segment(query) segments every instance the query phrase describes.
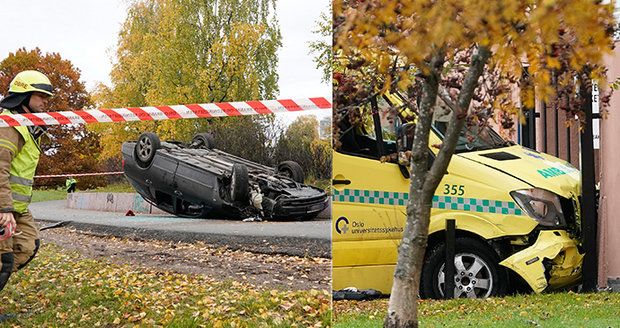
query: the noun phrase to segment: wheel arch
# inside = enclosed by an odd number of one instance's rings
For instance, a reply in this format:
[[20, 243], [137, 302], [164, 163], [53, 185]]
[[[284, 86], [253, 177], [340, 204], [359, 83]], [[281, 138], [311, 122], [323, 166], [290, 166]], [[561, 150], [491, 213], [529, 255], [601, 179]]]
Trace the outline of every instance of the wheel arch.
[[[468, 238], [476, 240], [482, 243], [494, 251], [497, 255], [500, 261], [506, 258], [511, 255], [509, 241], [506, 239], [500, 238], [488, 240], [481, 236], [475, 233], [466, 230], [456, 229], [455, 232], [455, 238]], [[432, 249], [437, 245], [445, 242], [446, 238], [446, 230], [439, 230], [429, 235], [427, 243], [427, 249]]]
[[[439, 230], [434, 232], [428, 236], [427, 247], [428, 249], [435, 247], [437, 244], [445, 242], [446, 238], [446, 230]], [[489, 244], [488, 240], [481, 236], [475, 233], [468, 231], [459, 229], [455, 229], [455, 238], [460, 238], [465, 237], [475, 239], [484, 243]]]
[[521, 225], [517, 222], [509, 227], [510, 231], [503, 231], [498, 225], [483, 217], [468, 213], [448, 213], [440, 215], [436, 215], [431, 218], [427, 243], [427, 248], [430, 249], [441, 242], [445, 242], [446, 234], [446, 221], [454, 218], [456, 227], [455, 232], [455, 238], [464, 237], [471, 238], [480, 241], [496, 252], [500, 260], [505, 258], [510, 255], [508, 237], [522, 235], [526, 235], [531, 232], [535, 225]]
[[[424, 258], [428, 255], [428, 251], [445, 242], [446, 238], [446, 219], [456, 219], [455, 238], [471, 238], [485, 245], [496, 254], [500, 262], [513, 254], [509, 238], [516, 235], [526, 235], [532, 231], [527, 225], [520, 234], [511, 234], [504, 232], [491, 222], [475, 216], [470, 215], [468, 216], [444, 216], [440, 218], [431, 218], [431, 223], [427, 243], [427, 251]], [[511, 293], [516, 290], [527, 292], [529, 287], [520, 275], [512, 270], [499, 265], [508, 272], [508, 292]], [[480, 220], [475, 222], [471, 220]]]

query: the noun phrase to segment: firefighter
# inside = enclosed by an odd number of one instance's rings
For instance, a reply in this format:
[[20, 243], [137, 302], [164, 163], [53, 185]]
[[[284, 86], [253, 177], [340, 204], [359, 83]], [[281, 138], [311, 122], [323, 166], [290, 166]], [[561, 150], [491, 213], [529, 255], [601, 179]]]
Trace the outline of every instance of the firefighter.
[[[44, 127], [35, 127], [17, 126], [13, 127], [0, 128], [0, 225], [2, 232], [0, 236], [0, 291], [6, 285], [11, 274], [27, 265], [34, 257], [40, 247], [39, 232], [32, 215], [28, 208], [32, 195], [33, 179], [40, 155], [40, 136], [46, 132]], [[51, 82], [45, 75], [37, 71], [29, 70], [18, 73], [10, 83], [8, 93], [0, 102], [2, 114], [21, 113], [38, 113], [46, 111], [49, 99], [53, 94]]]
[[65, 181], [66, 186], [67, 190], [66, 188], [67, 193], [73, 193], [76, 189], [77, 181], [75, 178], [71, 177]]

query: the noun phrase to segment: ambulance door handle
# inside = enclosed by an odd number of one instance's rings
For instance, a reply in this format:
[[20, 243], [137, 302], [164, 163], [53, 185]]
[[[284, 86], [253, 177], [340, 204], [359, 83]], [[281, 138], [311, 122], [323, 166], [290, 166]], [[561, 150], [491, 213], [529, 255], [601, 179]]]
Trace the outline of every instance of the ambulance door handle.
[[351, 181], [347, 179], [333, 179], [332, 181], [332, 185], [337, 185], [342, 184], [347, 185], [351, 184]]

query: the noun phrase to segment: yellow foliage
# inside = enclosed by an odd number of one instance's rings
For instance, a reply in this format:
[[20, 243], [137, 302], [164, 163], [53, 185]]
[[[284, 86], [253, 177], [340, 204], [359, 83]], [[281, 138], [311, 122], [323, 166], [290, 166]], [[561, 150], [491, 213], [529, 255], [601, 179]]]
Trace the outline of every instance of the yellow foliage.
[[[439, 0], [431, 2], [420, 0], [405, 1], [393, 0], [358, 2], [343, 0], [336, 0], [334, 4], [335, 17], [341, 17], [345, 20], [335, 31], [336, 49], [346, 54], [355, 53], [367, 61], [374, 62], [378, 73], [387, 73], [393, 55], [398, 55], [403, 64], [412, 64], [424, 73], [428, 72], [428, 58], [442, 48], [452, 54], [452, 49], [467, 49], [475, 45], [483, 45], [493, 50], [491, 61], [501, 72], [517, 77], [521, 76], [523, 61], [527, 61], [534, 86], [539, 87], [542, 93], [537, 96], [545, 98], [552, 96], [554, 89], [546, 87], [551, 83], [552, 71], [560, 69], [560, 63], [551, 49], [551, 45], [558, 42], [562, 34], [569, 33], [575, 37], [568, 54], [571, 68], [579, 72], [585, 65], [594, 65], [602, 62], [603, 56], [611, 52], [611, 38], [606, 28], [614, 24], [613, 12], [614, 2], [604, 3], [588, 0], [568, 0], [564, 1], [548, 0], [498, 1], [478, 0]], [[399, 89], [405, 89], [412, 81], [402, 78], [398, 82]], [[600, 73], [592, 73], [593, 77], [601, 77]]]
[[[98, 105], [110, 108], [204, 103], [261, 99], [273, 99], [278, 92], [277, 79], [277, 51], [281, 44], [281, 36], [273, 15], [275, 9], [271, 0], [258, 0], [239, 3], [233, 0], [225, 0], [214, 2], [204, 2], [188, 0], [133, 1], [119, 36], [119, 43], [116, 53], [117, 61], [111, 73], [112, 87], [98, 86], [94, 98]], [[93, 126], [94, 130], [102, 133], [103, 159], [118, 157], [120, 145], [124, 141], [137, 139], [139, 134], [146, 131], [156, 132], [164, 139], [189, 140], [194, 133], [204, 131], [209, 124], [209, 119], [146, 122]]]

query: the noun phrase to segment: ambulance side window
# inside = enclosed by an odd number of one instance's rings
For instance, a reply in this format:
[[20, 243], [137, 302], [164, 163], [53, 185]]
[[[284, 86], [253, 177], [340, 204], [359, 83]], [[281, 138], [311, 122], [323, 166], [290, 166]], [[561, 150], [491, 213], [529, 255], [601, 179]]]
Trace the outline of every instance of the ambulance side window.
[[[357, 108], [356, 112], [350, 114], [348, 120], [345, 120], [339, 125], [340, 133], [339, 140], [341, 144], [340, 151], [347, 154], [357, 156], [368, 158], [377, 159], [379, 158], [376, 135], [372, 118], [368, 115], [360, 115], [362, 112], [367, 113], [369, 112], [369, 107], [362, 110]], [[354, 124], [348, 122], [351, 120], [360, 120]]]
[[[381, 129], [380, 133], [377, 134], [375, 122], [371, 114], [371, 103], [366, 104], [362, 110], [357, 108], [358, 112], [351, 113], [349, 120], [358, 120], [357, 124], [352, 125], [347, 120], [340, 125], [340, 132], [341, 152], [357, 156], [374, 159], [378, 159], [384, 155], [396, 152], [396, 124], [395, 120], [396, 114], [382, 97], [377, 97], [378, 111], [378, 117]], [[381, 144], [384, 153], [380, 155], [380, 148], [378, 140], [381, 136]]]
[[377, 100], [381, 129], [381, 133], [383, 144], [384, 155], [396, 154], [397, 150], [397, 136], [398, 130], [402, 124], [398, 114], [398, 110], [389, 104], [384, 97], [378, 97]]

